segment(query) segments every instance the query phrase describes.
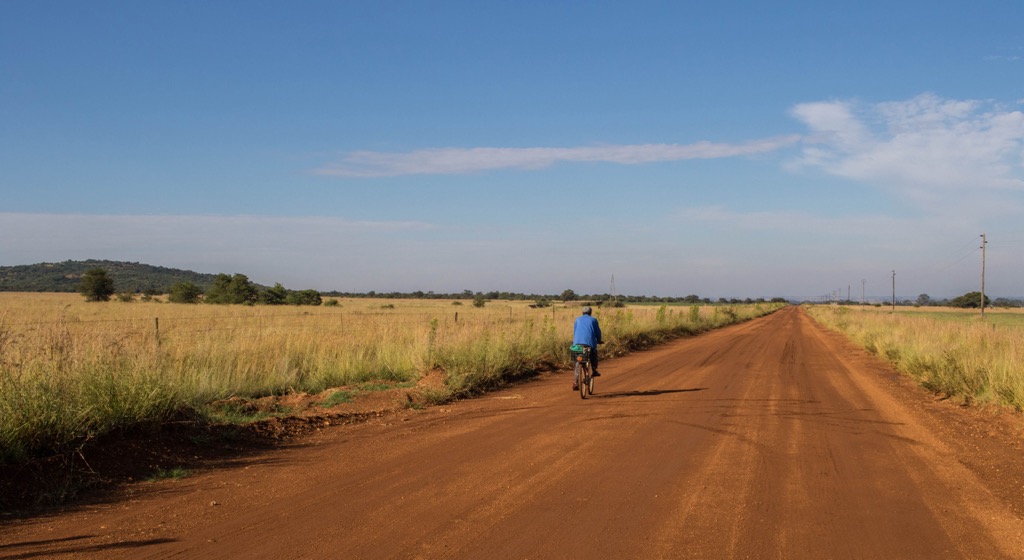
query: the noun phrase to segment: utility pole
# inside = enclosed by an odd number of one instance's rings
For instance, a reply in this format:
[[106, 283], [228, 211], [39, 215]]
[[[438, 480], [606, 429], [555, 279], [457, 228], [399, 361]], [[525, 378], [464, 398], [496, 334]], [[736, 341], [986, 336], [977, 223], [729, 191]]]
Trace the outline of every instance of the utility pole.
[[865, 294], [866, 279], [862, 279], [861, 281], [862, 285], [862, 291], [861, 304], [863, 305], [866, 303]]
[[893, 269], [892, 274], [892, 311], [894, 314], [895, 310], [895, 301], [896, 303], [895, 296], [895, 272]]
[[983, 320], [985, 316], [985, 271], [986, 249], [987, 241], [985, 233], [981, 234], [982, 243], [981, 247], [982, 251], [982, 264], [980, 308], [981, 308], [981, 316]]

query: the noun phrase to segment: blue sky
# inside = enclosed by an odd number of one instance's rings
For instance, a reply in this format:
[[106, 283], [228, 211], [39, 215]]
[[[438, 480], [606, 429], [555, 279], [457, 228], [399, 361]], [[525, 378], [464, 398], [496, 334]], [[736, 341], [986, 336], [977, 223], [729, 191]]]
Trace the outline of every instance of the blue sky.
[[988, 233], [986, 292], [993, 296], [1024, 296], [1024, 4], [1015, 1], [929, 2], [315, 2], [82, 2], [12, 0], [0, 6], [0, 266], [87, 258], [127, 260], [207, 272], [243, 273], [259, 283], [338, 291], [485, 291], [606, 293], [631, 294], [716, 297], [813, 297], [836, 293], [888, 298], [895, 269], [898, 296], [955, 296], [981, 287], [981, 233]]

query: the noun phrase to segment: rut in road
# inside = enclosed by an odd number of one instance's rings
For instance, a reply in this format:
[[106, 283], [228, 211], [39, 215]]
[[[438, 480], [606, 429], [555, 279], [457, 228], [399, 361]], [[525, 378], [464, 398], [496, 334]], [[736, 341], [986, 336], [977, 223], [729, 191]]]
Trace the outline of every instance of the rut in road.
[[315, 558], [1024, 558], [1024, 521], [929, 428], [920, 415], [892, 395], [883, 377], [860, 366], [796, 306], [763, 318], [619, 359], [604, 361], [595, 396], [584, 401], [571, 390], [568, 373], [554, 374], [479, 398], [373, 423], [328, 431], [302, 446], [273, 453], [247, 466], [160, 485], [135, 499], [8, 527], [0, 555], [36, 552], [75, 558]]

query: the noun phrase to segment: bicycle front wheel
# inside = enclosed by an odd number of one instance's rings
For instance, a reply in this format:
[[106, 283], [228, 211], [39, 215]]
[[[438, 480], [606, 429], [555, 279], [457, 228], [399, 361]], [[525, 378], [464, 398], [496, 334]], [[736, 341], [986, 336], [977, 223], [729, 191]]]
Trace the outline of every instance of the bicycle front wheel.
[[593, 379], [591, 375], [590, 369], [586, 364], [579, 366], [580, 370], [579, 387], [580, 395], [582, 399], [586, 399], [588, 389]]

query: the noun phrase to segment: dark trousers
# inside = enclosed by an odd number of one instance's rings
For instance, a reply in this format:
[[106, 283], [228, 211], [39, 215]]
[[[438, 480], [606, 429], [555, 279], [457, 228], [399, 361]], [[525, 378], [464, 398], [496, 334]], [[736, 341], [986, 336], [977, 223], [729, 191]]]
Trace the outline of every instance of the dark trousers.
[[590, 350], [589, 354], [592, 371], [597, 371], [598, 367], [598, 353], [596, 347], [591, 347], [587, 345], [581, 345], [591, 349]]

